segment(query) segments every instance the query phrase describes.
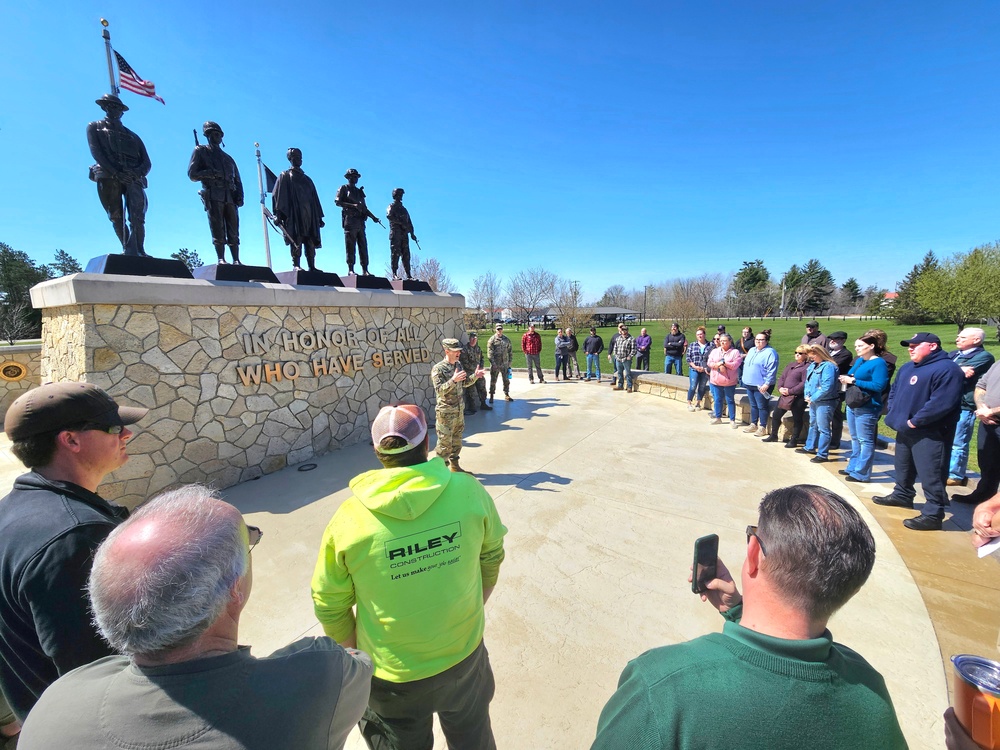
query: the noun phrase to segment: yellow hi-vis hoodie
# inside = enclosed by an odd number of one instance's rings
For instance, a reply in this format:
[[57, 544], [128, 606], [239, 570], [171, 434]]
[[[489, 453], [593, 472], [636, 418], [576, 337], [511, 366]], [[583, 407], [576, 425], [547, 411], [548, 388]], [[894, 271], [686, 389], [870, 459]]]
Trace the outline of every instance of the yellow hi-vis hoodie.
[[[341, 505], [325, 530], [312, 581], [313, 607], [326, 635], [342, 642], [356, 627], [358, 648], [372, 655], [375, 676], [395, 683], [410, 682], [439, 674], [469, 656], [481, 642], [484, 629], [483, 588], [495, 585], [504, 555], [503, 538], [506, 533], [491, 496], [471, 474], [451, 472], [441, 458], [412, 466], [380, 469], [363, 473], [349, 483], [354, 495]], [[351, 608], [357, 604], [356, 624]]]

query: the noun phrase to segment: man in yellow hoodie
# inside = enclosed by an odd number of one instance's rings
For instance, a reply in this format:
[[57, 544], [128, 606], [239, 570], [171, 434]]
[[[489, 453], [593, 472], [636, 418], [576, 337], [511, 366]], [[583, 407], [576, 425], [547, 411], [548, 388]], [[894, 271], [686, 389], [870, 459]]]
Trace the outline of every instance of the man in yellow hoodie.
[[495, 585], [504, 555], [503, 538], [506, 532], [490, 495], [472, 475], [452, 472], [440, 457], [428, 460], [427, 420], [423, 410], [414, 405], [384, 406], [372, 424], [373, 446], [384, 468], [363, 473], [349, 483], [354, 495], [342, 504], [325, 530], [312, 582], [313, 607], [326, 634], [345, 646], [350, 645], [369, 653], [375, 666], [369, 708], [359, 725], [370, 748], [430, 748], [433, 744], [433, 713], [437, 713], [450, 747], [496, 748], [488, 715], [495, 684], [483, 638], [485, 604]]

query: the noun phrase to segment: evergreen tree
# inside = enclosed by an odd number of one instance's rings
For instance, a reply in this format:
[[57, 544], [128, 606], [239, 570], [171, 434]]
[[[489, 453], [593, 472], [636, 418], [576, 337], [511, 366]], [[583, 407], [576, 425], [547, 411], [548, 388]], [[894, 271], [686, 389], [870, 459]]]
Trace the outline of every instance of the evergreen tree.
[[82, 272], [83, 268], [78, 261], [62, 249], [55, 250], [55, 259], [51, 267], [55, 277], [60, 277]]
[[928, 311], [921, 306], [917, 299], [917, 282], [923, 274], [938, 269], [940, 265], [933, 251], [928, 251], [921, 262], [915, 265], [898, 285], [896, 290], [898, 295], [892, 307], [891, 315], [899, 325], [918, 325], [929, 322], [931, 316]]

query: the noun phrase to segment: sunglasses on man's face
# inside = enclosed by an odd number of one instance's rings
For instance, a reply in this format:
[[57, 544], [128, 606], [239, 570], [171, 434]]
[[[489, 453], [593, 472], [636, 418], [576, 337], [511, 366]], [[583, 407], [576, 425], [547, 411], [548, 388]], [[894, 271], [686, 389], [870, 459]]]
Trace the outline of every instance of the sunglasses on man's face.
[[247, 525], [249, 541], [249, 551], [252, 551], [257, 544], [261, 541], [263, 534], [262, 530], [258, 527]]
[[114, 435], [120, 435], [125, 428], [123, 425], [101, 425], [94, 423], [87, 423], [77, 429], [80, 431], [99, 431]]

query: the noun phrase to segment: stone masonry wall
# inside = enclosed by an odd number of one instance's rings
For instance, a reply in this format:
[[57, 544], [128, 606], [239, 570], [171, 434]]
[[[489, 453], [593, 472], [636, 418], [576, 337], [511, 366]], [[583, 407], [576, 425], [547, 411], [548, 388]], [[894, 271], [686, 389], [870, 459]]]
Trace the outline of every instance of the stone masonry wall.
[[41, 344], [0, 347], [0, 420], [3, 419], [10, 404], [23, 393], [40, 384]]
[[462, 307], [320, 307], [135, 304], [79, 304], [44, 309], [42, 376], [45, 380], [87, 380], [105, 389], [121, 403], [150, 408], [129, 444], [130, 462], [112, 474], [100, 494], [132, 507], [162, 489], [179, 483], [202, 482], [223, 488], [309, 459], [333, 449], [369, 439], [370, 422], [384, 404], [408, 400], [428, 409], [434, 405], [429, 370], [440, 357], [440, 338], [460, 335]]

